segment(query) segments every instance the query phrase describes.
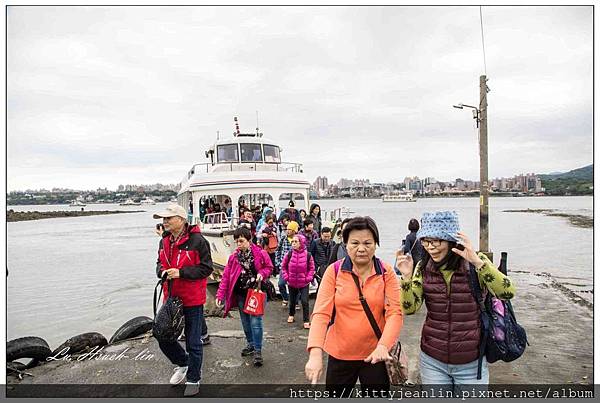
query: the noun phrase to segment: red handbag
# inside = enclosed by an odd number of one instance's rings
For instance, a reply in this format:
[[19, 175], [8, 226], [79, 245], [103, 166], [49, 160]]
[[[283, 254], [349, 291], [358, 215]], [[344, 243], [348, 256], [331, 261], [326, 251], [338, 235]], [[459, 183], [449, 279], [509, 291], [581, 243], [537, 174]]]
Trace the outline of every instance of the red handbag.
[[244, 307], [243, 312], [247, 314], [255, 316], [259, 316], [264, 314], [264, 308], [266, 296], [264, 292], [259, 289], [250, 288], [248, 290]]

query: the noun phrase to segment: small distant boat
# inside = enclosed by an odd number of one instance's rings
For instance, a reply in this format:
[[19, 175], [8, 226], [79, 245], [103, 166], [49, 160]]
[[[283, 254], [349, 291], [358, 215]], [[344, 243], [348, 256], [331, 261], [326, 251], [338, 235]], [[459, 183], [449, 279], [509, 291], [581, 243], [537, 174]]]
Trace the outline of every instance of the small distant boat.
[[153, 199], [146, 197], [145, 199], [141, 200], [141, 202], [140, 203], [144, 205], [155, 205], [156, 203]]
[[135, 202], [131, 199], [128, 199], [124, 202], [120, 203], [121, 206], [139, 206], [142, 204], [139, 202]]
[[386, 195], [382, 196], [382, 201], [385, 202], [416, 202], [416, 201], [415, 197], [414, 199], [412, 193], [405, 193], [403, 194], [396, 194]]
[[79, 200], [74, 200], [68, 205], [71, 207], [83, 207], [87, 205], [83, 203]]

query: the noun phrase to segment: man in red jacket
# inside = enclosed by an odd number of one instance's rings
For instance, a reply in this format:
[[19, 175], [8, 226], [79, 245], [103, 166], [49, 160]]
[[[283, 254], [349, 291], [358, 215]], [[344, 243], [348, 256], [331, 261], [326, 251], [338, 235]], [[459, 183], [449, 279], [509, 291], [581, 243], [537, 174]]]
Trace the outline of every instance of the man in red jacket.
[[[171, 295], [180, 297], [184, 307], [186, 346], [185, 351], [177, 341], [171, 342], [160, 342], [159, 346], [161, 350], [173, 364], [177, 365], [170, 380], [171, 385], [177, 385], [187, 379], [184, 395], [191, 396], [199, 393], [199, 386], [203, 353], [203, 347], [201, 338], [203, 317], [203, 306], [206, 300], [206, 292], [207, 278], [213, 271], [212, 262], [209, 244], [201, 234], [198, 226], [187, 224], [187, 213], [183, 207], [174, 204], [168, 206], [165, 210], [153, 215], [155, 219], [163, 218], [164, 231], [159, 246], [156, 271], [159, 278], [166, 272], [172, 284]], [[163, 285], [163, 293], [167, 298], [168, 286], [166, 281]]]

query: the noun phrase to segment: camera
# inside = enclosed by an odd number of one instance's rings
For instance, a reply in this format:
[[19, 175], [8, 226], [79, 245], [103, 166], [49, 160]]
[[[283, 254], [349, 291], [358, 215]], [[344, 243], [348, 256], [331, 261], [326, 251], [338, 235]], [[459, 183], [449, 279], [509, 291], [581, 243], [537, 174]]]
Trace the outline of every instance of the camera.
[[164, 225], [162, 224], [156, 224], [156, 230], [164, 230]]

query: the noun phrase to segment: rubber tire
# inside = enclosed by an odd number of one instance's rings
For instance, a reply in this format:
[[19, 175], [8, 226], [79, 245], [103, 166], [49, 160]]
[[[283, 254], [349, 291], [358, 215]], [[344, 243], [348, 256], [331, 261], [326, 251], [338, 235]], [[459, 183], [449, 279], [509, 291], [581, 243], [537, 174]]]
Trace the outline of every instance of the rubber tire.
[[62, 344], [52, 352], [52, 356], [56, 357], [64, 348], [69, 347], [69, 349], [65, 354], [73, 354], [81, 352], [88, 348], [95, 347], [100, 347], [108, 344], [107, 340], [102, 334], [95, 332], [89, 332], [72, 337], [68, 339]]
[[33, 359], [29, 363], [25, 365], [25, 368], [30, 368], [36, 365], [39, 361], [43, 361], [52, 354], [48, 344], [45, 340], [39, 337], [29, 336], [9, 341], [6, 346], [6, 359], [8, 363], [22, 358], [29, 358]]
[[109, 341], [109, 344], [120, 341], [125, 340], [129, 338], [135, 337], [145, 333], [151, 330], [153, 326], [153, 319], [149, 318], [145, 316], [140, 316], [132, 319], [128, 321], [119, 328], [113, 335]]
[[7, 374], [14, 372], [21, 371], [27, 369], [27, 365], [20, 362], [14, 361], [16, 362], [7, 362], [6, 366], [7, 372]]

